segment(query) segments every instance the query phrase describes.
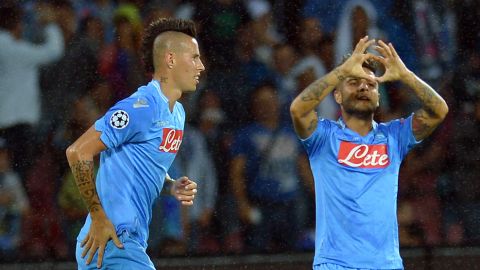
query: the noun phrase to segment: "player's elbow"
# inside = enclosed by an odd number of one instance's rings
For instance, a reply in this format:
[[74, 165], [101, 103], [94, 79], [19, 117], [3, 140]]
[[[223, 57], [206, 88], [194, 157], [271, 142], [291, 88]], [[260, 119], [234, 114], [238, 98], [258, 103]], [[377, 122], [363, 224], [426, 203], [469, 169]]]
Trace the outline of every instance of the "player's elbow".
[[448, 113], [449, 109], [447, 104], [443, 101], [440, 105], [436, 107], [436, 109], [430, 112], [430, 115], [432, 119], [433, 120], [439, 124], [440, 123], [445, 119]]
[[443, 121], [447, 115], [449, 111], [449, 108], [445, 101], [444, 101], [440, 107], [440, 109], [438, 113], [439, 117], [440, 120]]
[[66, 150], [66, 156], [69, 163], [74, 160], [77, 159], [80, 155], [81, 150], [79, 148], [76, 144], [71, 144]]
[[290, 114], [293, 120], [294, 119], [298, 119], [302, 117], [302, 114], [299, 107], [296, 104], [294, 100], [290, 106]]

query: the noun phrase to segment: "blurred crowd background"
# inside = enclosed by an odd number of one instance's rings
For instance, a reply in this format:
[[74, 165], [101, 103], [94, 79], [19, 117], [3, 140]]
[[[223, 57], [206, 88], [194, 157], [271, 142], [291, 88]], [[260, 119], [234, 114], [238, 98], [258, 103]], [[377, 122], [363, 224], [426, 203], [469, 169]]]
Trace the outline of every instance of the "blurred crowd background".
[[[73, 260], [76, 237], [87, 213], [65, 159], [65, 149], [115, 103], [152, 79], [143, 70], [141, 60], [142, 31], [151, 21], [161, 17], [191, 18], [196, 22], [201, 53], [206, 68], [197, 91], [181, 98], [189, 117], [182, 146], [170, 172], [171, 177], [187, 175], [199, 184], [195, 207], [181, 208], [173, 197], [163, 196], [155, 202], [148, 251], [153, 257], [181, 255], [214, 255], [313, 251], [314, 245], [314, 190], [307, 158], [294, 133], [288, 111], [290, 102], [303, 88], [335, 67], [361, 37], [365, 35], [393, 43], [406, 65], [434, 87], [446, 100], [450, 109], [447, 119], [434, 134], [411, 152], [404, 162], [399, 178], [398, 217], [401, 247], [463, 246], [480, 244], [480, 26], [478, 20], [480, 5], [474, 0], [169, 0], [84, 0], [72, 1], [64, 0], [14, 1], [4, 0], [0, 5], [0, 261]], [[376, 115], [377, 122], [408, 116], [419, 106], [412, 92], [400, 83], [388, 83], [381, 87], [381, 105]], [[329, 95], [317, 110], [322, 118], [337, 119], [340, 109]]]

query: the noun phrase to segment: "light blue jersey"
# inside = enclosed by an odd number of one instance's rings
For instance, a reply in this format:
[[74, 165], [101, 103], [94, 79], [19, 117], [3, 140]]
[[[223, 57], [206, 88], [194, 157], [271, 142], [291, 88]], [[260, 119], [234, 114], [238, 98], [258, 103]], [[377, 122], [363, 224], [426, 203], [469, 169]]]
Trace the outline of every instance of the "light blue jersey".
[[315, 181], [316, 203], [316, 230], [314, 266], [327, 263], [353, 268], [370, 269], [403, 269], [399, 252], [398, 231], [396, 208], [399, 169], [402, 161], [412, 147], [417, 143], [412, 131], [412, 115], [408, 118], [379, 124], [373, 122], [373, 130], [363, 137], [348, 128], [341, 119], [336, 122], [328, 120], [319, 121], [317, 128], [310, 137], [302, 141], [308, 153]]
[[[146, 86], [142, 86], [132, 95], [116, 104], [101, 118], [95, 122], [95, 129], [101, 133], [101, 139], [107, 148], [100, 156], [100, 165], [96, 179], [96, 188], [102, 205], [108, 218], [112, 221], [118, 235], [125, 231], [146, 249], [148, 236], [148, 227], [152, 214], [152, 204], [159, 195], [162, 189], [167, 171], [172, 163], [182, 141], [185, 118], [185, 113], [181, 104], [176, 102], [172, 113], [169, 109], [168, 100], [163, 94], [157, 81], [152, 81]], [[91, 221], [89, 214], [77, 239], [81, 241], [85, 238], [89, 230]]]

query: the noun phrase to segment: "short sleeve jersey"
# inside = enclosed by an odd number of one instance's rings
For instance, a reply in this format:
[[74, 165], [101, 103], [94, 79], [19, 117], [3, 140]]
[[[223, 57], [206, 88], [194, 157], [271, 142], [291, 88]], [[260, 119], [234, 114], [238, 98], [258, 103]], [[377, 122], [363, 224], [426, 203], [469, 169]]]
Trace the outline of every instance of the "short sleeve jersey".
[[[107, 148], [100, 156], [100, 164], [96, 179], [96, 188], [102, 205], [108, 217], [114, 225], [118, 234], [126, 230], [139, 241], [145, 248], [148, 237], [148, 226], [151, 219], [153, 202], [161, 192], [166, 174], [173, 161], [182, 141], [185, 118], [185, 111], [180, 103], [176, 102], [172, 112], [169, 108], [169, 101], [164, 95], [157, 81], [152, 81], [148, 85], [140, 87], [134, 94], [116, 104], [101, 118], [96, 121], [95, 129], [101, 133], [101, 140]], [[90, 215], [88, 215], [86, 222], [77, 239], [83, 240], [88, 232], [91, 221]]]
[[316, 201], [316, 231], [314, 264], [331, 263], [353, 268], [378, 269], [403, 269], [402, 262], [399, 252], [398, 231], [396, 208], [399, 169], [402, 161], [412, 147], [418, 143], [412, 133], [412, 116], [406, 119], [400, 119], [385, 123], [378, 124], [374, 122], [372, 131], [363, 137], [348, 128], [341, 119], [337, 121], [321, 120], [313, 134], [302, 142], [307, 151], [315, 181]]

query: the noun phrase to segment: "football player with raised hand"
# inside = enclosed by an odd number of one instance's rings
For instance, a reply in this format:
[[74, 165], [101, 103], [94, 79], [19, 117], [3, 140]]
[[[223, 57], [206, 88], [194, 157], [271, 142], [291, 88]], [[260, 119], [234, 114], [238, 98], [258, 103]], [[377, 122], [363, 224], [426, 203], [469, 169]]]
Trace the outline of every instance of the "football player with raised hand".
[[[400, 164], [411, 148], [428, 136], [444, 119], [448, 111], [447, 103], [430, 86], [419, 78], [405, 66], [392, 45], [364, 37], [357, 44], [353, 52], [342, 64], [326, 75], [314, 82], [301, 92], [291, 104], [290, 110], [295, 129], [308, 154], [315, 183], [316, 205], [316, 233], [313, 269], [317, 270], [344, 269], [404, 269], [399, 252], [399, 244], [396, 205]], [[398, 119], [383, 123], [374, 122], [374, 114], [379, 105], [379, 84], [388, 81], [400, 81], [410, 87], [423, 106], [405, 119]], [[319, 119], [314, 110], [327, 95], [332, 92], [341, 109], [341, 117], [336, 121]], [[375, 75], [377, 63], [382, 63], [386, 71], [380, 78]], [[380, 55], [366, 53], [367, 48], [377, 43], [375, 47]]]

